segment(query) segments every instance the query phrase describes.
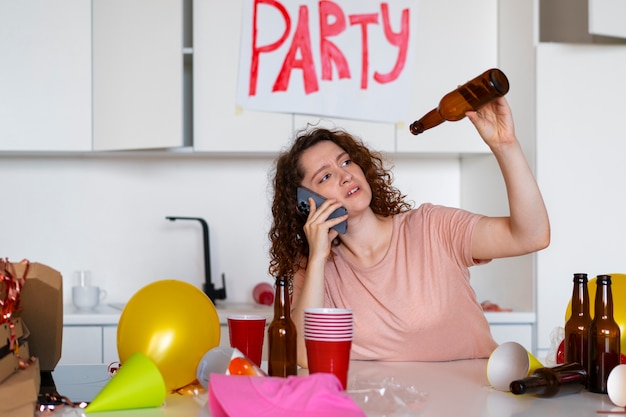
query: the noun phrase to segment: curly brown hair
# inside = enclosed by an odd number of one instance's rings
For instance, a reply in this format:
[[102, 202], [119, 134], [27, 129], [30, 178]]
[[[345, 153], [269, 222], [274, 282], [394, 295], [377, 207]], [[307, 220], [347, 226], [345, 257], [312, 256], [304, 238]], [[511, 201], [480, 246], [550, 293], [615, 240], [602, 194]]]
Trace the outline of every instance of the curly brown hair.
[[[347, 152], [351, 160], [361, 168], [372, 191], [372, 199], [370, 206], [376, 215], [389, 216], [411, 209], [412, 205], [405, 201], [406, 196], [392, 185], [393, 179], [391, 171], [384, 166], [383, 158], [380, 153], [368, 149], [361, 140], [341, 129], [329, 129], [318, 127], [313, 128], [309, 127], [297, 132], [291, 148], [281, 153], [276, 160], [272, 179], [274, 192], [272, 207], [273, 224], [268, 234], [271, 243], [269, 271], [270, 275], [292, 277], [301, 267], [305, 267], [309, 252], [309, 244], [302, 230], [307, 218], [297, 208], [297, 187], [301, 185], [303, 172], [300, 162], [301, 156], [304, 151], [322, 141], [331, 141]], [[333, 244], [337, 245], [341, 242], [338, 237]]]

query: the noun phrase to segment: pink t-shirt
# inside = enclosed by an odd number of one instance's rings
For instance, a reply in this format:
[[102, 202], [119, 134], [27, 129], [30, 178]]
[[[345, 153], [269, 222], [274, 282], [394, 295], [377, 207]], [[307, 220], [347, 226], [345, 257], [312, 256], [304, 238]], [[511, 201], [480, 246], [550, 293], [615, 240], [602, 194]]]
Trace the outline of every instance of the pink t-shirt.
[[[325, 268], [325, 307], [350, 308], [354, 313], [354, 334], [351, 359], [399, 361], [439, 361], [488, 357], [497, 345], [491, 335], [488, 323], [469, 281], [469, 267], [483, 262], [471, 258], [471, 241], [473, 229], [482, 216], [458, 209], [428, 204], [424, 204], [416, 209], [393, 216], [393, 234], [388, 252], [378, 264], [368, 268], [362, 268], [352, 264], [343, 254], [341, 245], [334, 249], [335, 256], [330, 257]], [[294, 278], [293, 297], [295, 302], [301, 290], [304, 273], [300, 270]]]

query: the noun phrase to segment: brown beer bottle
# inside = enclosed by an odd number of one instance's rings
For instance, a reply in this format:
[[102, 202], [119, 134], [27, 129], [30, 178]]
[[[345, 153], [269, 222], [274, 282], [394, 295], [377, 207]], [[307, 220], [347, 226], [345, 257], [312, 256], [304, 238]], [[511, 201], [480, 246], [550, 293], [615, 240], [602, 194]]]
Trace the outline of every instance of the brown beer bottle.
[[581, 364], [588, 374], [589, 347], [588, 338], [591, 322], [588, 286], [588, 276], [584, 273], [575, 273], [573, 280], [573, 289], [571, 301], [571, 315], [565, 325], [564, 362], [569, 363], [575, 362]]
[[495, 68], [485, 71], [484, 73], [445, 95], [440, 101], [439, 106], [429, 112], [420, 119], [414, 122], [410, 126], [410, 131], [413, 135], [417, 135], [440, 124], [446, 120], [451, 121], [457, 121], [463, 119], [467, 111], [477, 111], [486, 104], [501, 96], [505, 95], [509, 90], [509, 83], [507, 78], [501, 70]]
[[568, 363], [550, 368], [545, 367], [537, 369], [530, 375], [524, 379], [512, 381], [510, 385], [510, 389], [512, 393], [517, 395], [526, 394], [533, 394], [540, 397], [552, 397], [558, 395], [565, 395], [579, 392], [585, 387], [587, 379], [587, 374], [583, 367], [578, 363]]
[[268, 375], [273, 376], [286, 377], [290, 375], [297, 375], [297, 333], [295, 325], [291, 319], [290, 314], [290, 297], [288, 287], [289, 283], [287, 277], [277, 277], [275, 283], [274, 315], [273, 319], [268, 328], [268, 346], [269, 350], [268, 365]]
[[613, 368], [620, 364], [620, 329], [613, 316], [613, 302], [611, 286], [611, 275], [597, 275], [596, 280], [597, 287], [595, 296], [594, 317], [589, 328], [589, 391], [597, 393], [607, 393], [607, 379], [609, 374]]

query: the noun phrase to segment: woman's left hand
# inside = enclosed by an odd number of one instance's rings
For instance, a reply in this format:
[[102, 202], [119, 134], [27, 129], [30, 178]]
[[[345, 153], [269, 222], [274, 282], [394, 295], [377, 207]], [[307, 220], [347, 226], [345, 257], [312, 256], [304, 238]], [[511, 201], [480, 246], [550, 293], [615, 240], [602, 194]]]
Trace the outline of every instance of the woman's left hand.
[[466, 115], [474, 125], [480, 135], [490, 148], [493, 148], [503, 144], [511, 143], [516, 141], [512, 113], [507, 101], [503, 96], [487, 104], [478, 111], [471, 111], [466, 113]]

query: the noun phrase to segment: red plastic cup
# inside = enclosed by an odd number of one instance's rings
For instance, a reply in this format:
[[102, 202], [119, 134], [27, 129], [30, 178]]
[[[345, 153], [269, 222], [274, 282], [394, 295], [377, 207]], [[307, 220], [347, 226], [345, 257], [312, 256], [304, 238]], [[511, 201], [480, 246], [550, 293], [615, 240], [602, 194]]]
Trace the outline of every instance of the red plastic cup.
[[347, 379], [350, 359], [351, 339], [338, 341], [334, 341], [323, 339], [313, 339], [305, 338], [309, 371], [311, 373], [325, 372], [334, 374], [340, 381], [344, 389], [347, 389]]
[[255, 315], [231, 315], [227, 317], [229, 330], [230, 346], [237, 349], [253, 362], [260, 368], [261, 365], [262, 354], [266, 320], [265, 316]]
[[274, 304], [274, 288], [268, 283], [259, 283], [254, 287], [253, 292], [253, 297], [256, 303], [263, 305], [268, 305], [270, 306]]

